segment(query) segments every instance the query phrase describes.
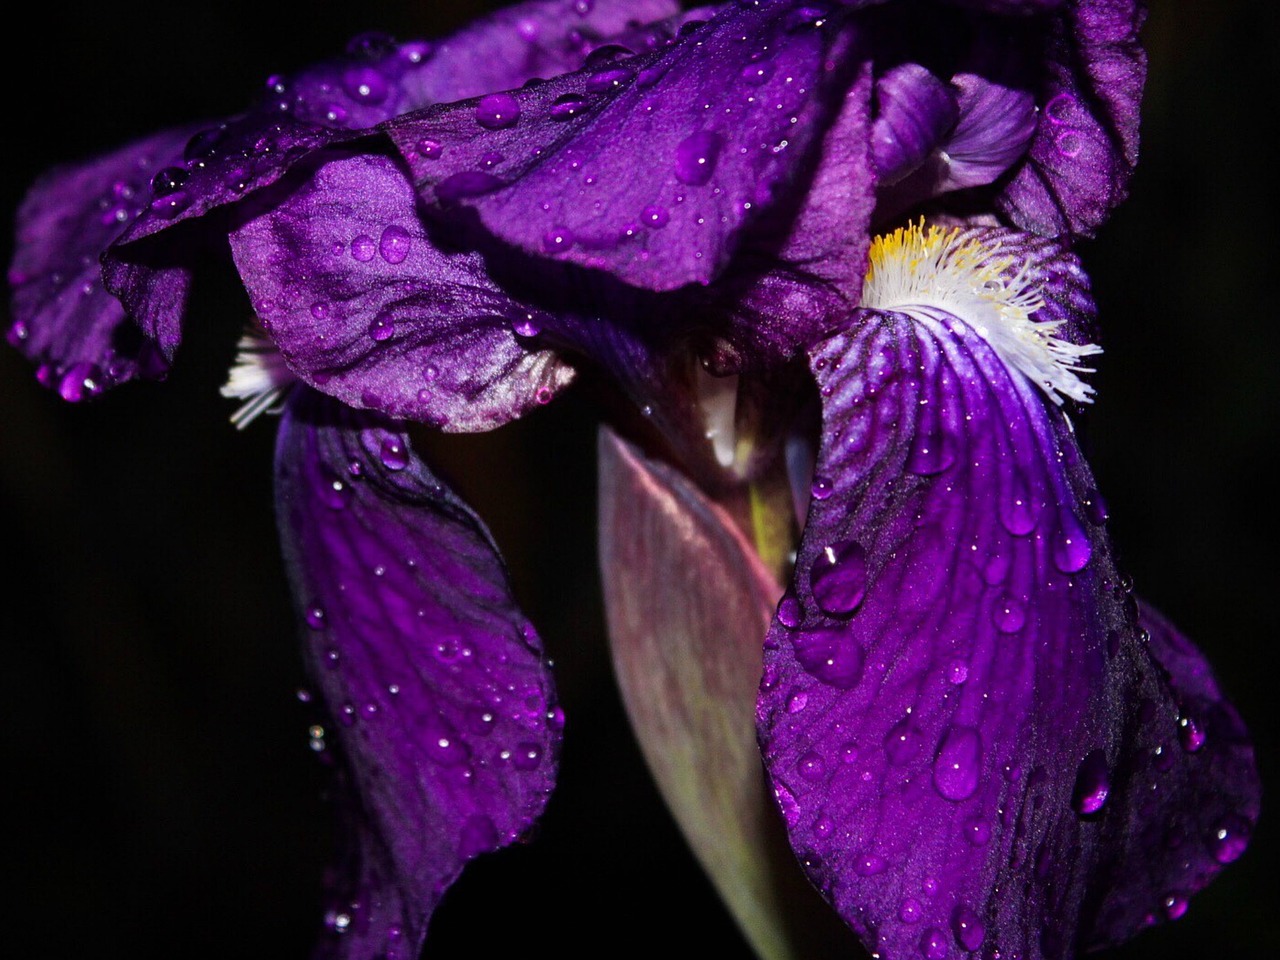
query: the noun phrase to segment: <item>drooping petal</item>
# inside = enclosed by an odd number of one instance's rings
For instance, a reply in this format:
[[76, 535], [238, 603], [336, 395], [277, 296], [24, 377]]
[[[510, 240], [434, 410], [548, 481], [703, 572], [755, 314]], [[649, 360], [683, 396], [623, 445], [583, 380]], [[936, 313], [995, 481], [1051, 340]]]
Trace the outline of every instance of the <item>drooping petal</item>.
[[533, 333], [546, 323], [535, 309], [512, 299], [491, 280], [478, 253], [442, 251], [419, 219], [415, 194], [398, 160], [374, 153], [331, 159], [274, 206], [231, 234], [232, 251], [263, 326], [271, 335], [289, 365], [305, 382], [354, 406], [379, 410], [395, 418], [426, 421], [451, 431], [487, 430], [546, 402], [572, 378], [572, 371], [549, 350], [531, 347]]
[[1146, 56], [1136, 37], [1145, 16], [1145, 8], [1135, 0], [1082, 0], [1066, 5], [1054, 20], [1046, 51], [1046, 76], [1037, 99], [1041, 108], [1038, 126], [1027, 160], [996, 202], [1018, 227], [1048, 236], [1091, 235], [1127, 193], [1127, 185], [1137, 160], [1139, 107], [1146, 69]]
[[[1169, 674], [1143, 640], [1136, 611], [1115, 569], [1091, 476], [1063, 414], [972, 323], [936, 303], [910, 306], [911, 314], [868, 311], [810, 355], [824, 406], [822, 445], [792, 592], [781, 603], [768, 640], [758, 719], [766, 761], [794, 847], [815, 882], [870, 949], [888, 960], [971, 956], [1072, 957], [1079, 947], [1123, 939], [1205, 884], [1223, 861], [1212, 857], [1217, 834], [1192, 811], [1228, 767], [1230, 784], [1211, 805], [1211, 818], [1240, 839], [1256, 814], [1256, 781], [1241, 727], [1223, 724], [1221, 755], [1176, 746], [1180, 701], [1198, 687]], [[1137, 823], [1147, 831], [1185, 830], [1195, 857], [1139, 843]], [[1151, 767], [1158, 743], [1169, 771]]]
[[282, 420], [277, 450], [277, 511], [284, 551], [314, 684], [333, 720], [312, 736], [333, 753], [346, 794], [340, 807], [347, 831], [319, 954], [356, 960], [418, 956], [432, 910], [468, 860], [518, 839], [541, 813], [554, 781], [562, 720], [538, 637], [515, 604], [497, 548], [476, 516], [409, 450], [407, 438], [381, 417], [350, 410], [312, 391], [297, 391]]
[[879, 184], [889, 185], [910, 174], [929, 157], [955, 125], [959, 115], [956, 92], [920, 64], [909, 63], [893, 68], [876, 80], [877, 115], [872, 129], [871, 144], [873, 162]]
[[543, 84], [408, 115], [385, 126], [411, 166], [420, 193], [427, 204], [469, 206], [492, 234], [527, 252], [609, 271], [628, 283], [659, 291], [712, 280], [729, 259], [741, 228], [786, 187], [834, 115], [845, 73], [827, 55], [838, 38], [837, 20], [794, 2], [728, 7], [702, 27], [685, 33], [666, 49], [603, 63]]
[[[157, 376], [167, 367], [127, 316], [119, 301], [104, 289], [99, 256], [121, 231], [152, 199], [151, 180], [179, 159], [192, 129], [180, 128], [160, 133], [93, 160], [52, 170], [33, 186], [19, 212], [15, 256], [8, 275], [13, 291], [13, 325], [9, 332], [10, 342], [41, 367], [42, 377], [68, 400], [79, 400], [137, 376]], [[185, 279], [166, 275], [170, 296], [185, 297]]]

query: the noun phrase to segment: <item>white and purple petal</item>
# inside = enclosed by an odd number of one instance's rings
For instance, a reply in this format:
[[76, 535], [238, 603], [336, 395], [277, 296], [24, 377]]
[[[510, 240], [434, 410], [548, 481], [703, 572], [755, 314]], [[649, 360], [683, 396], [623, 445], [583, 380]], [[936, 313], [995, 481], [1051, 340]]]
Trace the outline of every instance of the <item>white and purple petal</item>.
[[474, 513], [435, 477], [391, 421], [347, 408], [313, 391], [296, 391], [283, 417], [277, 447], [277, 518], [312, 680], [331, 721], [312, 730], [313, 746], [333, 755], [342, 789], [343, 855], [332, 881], [319, 956], [364, 959], [418, 956], [432, 910], [469, 860], [519, 839], [539, 816], [552, 789], [563, 722], [539, 639], [512, 597], [504, 566], [487, 531]]
[[445, 251], [428, 232], [418, 213], [415, 193], [398, 159], [376, 154], [357, 154], [328, 160], [274, 206], [250, 220], [230, 235], [233, 254], [262, 325], [277, 345], [286, 363], [302, 380], [352, 406], [375, 409], [395, 418], [425, 421], [454, 432], [490, 429], [545, 403], [572, 379], [573, 371], [551, 351], [531, 344], [545, 322], [539, 310], [513, 299], [491, 279], [478, 253]]
[[1120, 941], [1142, 926], [1185, 909], [1185, 900], [1242, 850], [1257, 813], [1258, 784], [1246, 735], [1191, 646], [1171, 640], [1145, 641], [1136, 605], [1115, 568], [1092, 479], [1065, 416], [973, 320], [934, 305], [903, 305], [900, 312], [865, 311], [841, 334], [810, 353], [825, 411], [814, 488], [792, 589], [780, 605], [768, 639], [758, 718], [765, 758], [794, 847], [815, 883], [871, 950], [887, 960], [979, 956], [1067, 958], [1083, 947]]

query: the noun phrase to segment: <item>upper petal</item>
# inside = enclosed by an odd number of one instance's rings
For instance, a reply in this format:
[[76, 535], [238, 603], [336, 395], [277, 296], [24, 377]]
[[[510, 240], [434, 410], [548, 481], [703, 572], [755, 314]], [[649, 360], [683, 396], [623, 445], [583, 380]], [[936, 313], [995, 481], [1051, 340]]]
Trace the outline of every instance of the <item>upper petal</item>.
[[537, 635], [516, 606], [497, 549], [480, 521], [408, 448], [408, 439], [386, 419], [350, 410], [312, 391], [299, 391], [282, 419], [277, 449], [277, 517], [310, 670], [333, 723], [312, 733], [318, 748], [332, 750], [346, 794], [339, 808], [345, 819], [344, 858], [332, 889], [321, 956], [360, 958], [418, 956], [432, 910], [468, 860], [520, 838], [541, 812], [554, 782], [562, 719]]
[[[1123, 938], [1208, 882], [1217, 869], [1215, 829], [1193, 810], [1217, 790], [1208, 820], [1230, 822], [1229, 836], [1245, 835], [1257, 809], [1257, 778], [1239, 725], [1217, 734], [1221, 752], [1189, 751], [1175, 742], [1188, 683], [1171, 677], [1141, 633], [1136, 609], [1114, 567], [1093, 482], [1064, 416], [968, 322], [935, 307], [906, 314], [864, 312], [849, 331], [815, 348], [811, 363], [825, 403], [822, 448], [792, 593], [780, 606], [768, 641], [758, 720], [767, 763], [794, 846], [813, 879], [871, 950], [886, 958], [965, 956], [976, 951], [1027, 958], [1075, 956], [1076, 948]], [[1151, 832], [1182, 829], [1192, 857], [1145, 843]], [[1194, 677], [1205, 669], [1198, 655], [1187, 653]]]
[[731, 7], [662, 50], [599, 64], [550, 82], [399, 118], [385, 127], [410, 164], [424, 201], [436, 205], [462, 204], [474, 210], [489, 232], [528, 252], [607, 270], [636, 286], [663, 291], [714, 278], [732, 255], [740, 228], [785, 188], [832, 117], [846, 76], [827, 55], [837, 37], [836, 20], [792, 1]]
[[397, 418], [423, 420], [453, 431], [487, 430], [546, 402], [572, 378], [572, 371], [552, 351], [531, 346], [533, 333], [546, 323], [540, 312], [512, 298], [492, 281], [479, 254], [443, 251], [419, 219], [415, 194], [398, 160], [372, 153], [331, 159], [275, 205], [231, 233], [234, 257], [261, 321], [291, 367], [303, 380], [353, 406], [373, 408]]

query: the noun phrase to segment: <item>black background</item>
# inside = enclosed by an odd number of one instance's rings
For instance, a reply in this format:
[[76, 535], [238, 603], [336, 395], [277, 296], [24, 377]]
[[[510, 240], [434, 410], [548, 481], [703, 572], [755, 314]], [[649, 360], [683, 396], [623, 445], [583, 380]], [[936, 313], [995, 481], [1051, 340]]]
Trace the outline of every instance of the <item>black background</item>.
[[[0, 542], [11, 569], [0, 582], [4, 789], [7, 955], [306, 956], [318, 918], [318, 882], [330, 840], [323, 771], [305, 746], [309, 716], [293, 695], [303, 681], [271, 517], [269, 422], [237, 435], [226, 422], [233, 404], [216, 396], [233, 348], [225, 330], [249, 315], [244, 294], [229, 280], [201, 280], [186, 343], [168, 383], [130, 386], [97, 403], [72, 408], [38, 386], [16, 352], [0, 349]], [[1272, 140], [1280, 47], [1276, 7], [1265, 0], [1157, 3], [1145, 35], [1151, 54], [1142, 161], [1129, 202], [1082, 255], [1094, 277], [1107, 351], [1095, 380], [1101, 399], [1084, 419], [1085, 444], [1111, 509], [1114, 540], [1139, 589], [1204, 646], [1255, 735], [1266, 780], [1277, 756], [1276, 551], [1277, 358]], [[613, 952], [621, 944], [657, 956], [749, 956], [658, 802], [623, 720], [607, 664], [594, 562], [593, 424], [583, 399], [573, 397], [494, 437], [461, 440], [476, 497], [505, 547], [521, 596], [554, 656], [569, 721], [560, 788], [535, 842], [474, 863], [437, 912], [428, 954], [441, 960], [546, 945], [566, 958]], [[218, 4], [105, 3], [88, 10], [32, 4], [22, 27], [6, 26], [4, 222], [10, 223], [23, 190], [45, 166], [106, 149], [162, 126], [239, 110], [266, 77], [338, 52], [351, 34], [375, 26], [400, 36], [439, 35], [486, 8], [486, 4], [235, 0]], [[1113, 952], [1114, 960], [1279, 956], [1274, 818], [1265, 815], [1250, 853], [1193, 903], [1187, 916]]]

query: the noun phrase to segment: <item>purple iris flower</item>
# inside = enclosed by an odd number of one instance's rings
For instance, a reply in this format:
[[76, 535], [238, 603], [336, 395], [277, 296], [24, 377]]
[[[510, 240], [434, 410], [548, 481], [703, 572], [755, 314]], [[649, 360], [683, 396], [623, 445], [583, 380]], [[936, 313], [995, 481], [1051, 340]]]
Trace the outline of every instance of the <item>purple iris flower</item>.
[[[1247, 734], [1197, 650], [1133, 593], [1112, 559], [1103, 507], [1066, 412], [1090, 401], [1095, 307], [1072, 241], [1093, 233], [1122, 198], [1136, 157], [1141, 8], [1121, 0], [973, 0], [948, 4], [744, 2], [682, 13], [668, 2], [535, 0], [480, 21], [437, 45], [363, 37], [344, 58], [277, 81], [251, 110], [224, 122], [169, 131], [42, 179], [20, 214], [12, 343], [38, 364], [37, 376], [70, 401], [167, 369], [178, 346], [195, 262], [206, 248], [229, 249], [257, 317], [225, 392], [242, 399], [241, 423], [278, 408], [277, 516], [314, 685], [332, 719], [323, 735], [343, 784], [348, 843], [330, 897], [322, 955], [416, 956], [434, 907], [468, 861], [530, 830], [553, 787], [563, 719], [538, 636], [516, 604], [492, 536], [409, 441], [410, 422], [459, 433], [492, 429], [550, 402], [584, 369], [603, 372], [635, 410], [601, 435], [601, 558], [620, 683], [652, 765], [692, 844], [763, 956], [791, 950], [759, 850], [779, 822], [808, 880], [877, 957], [1068, 957], [1181, 913], [1190, 897], [1246, 848], [1260, 793]], [[776, 808], [756, 803], [761, 755]]]

